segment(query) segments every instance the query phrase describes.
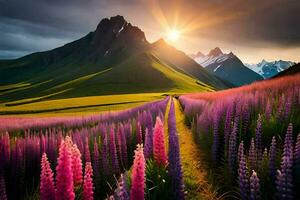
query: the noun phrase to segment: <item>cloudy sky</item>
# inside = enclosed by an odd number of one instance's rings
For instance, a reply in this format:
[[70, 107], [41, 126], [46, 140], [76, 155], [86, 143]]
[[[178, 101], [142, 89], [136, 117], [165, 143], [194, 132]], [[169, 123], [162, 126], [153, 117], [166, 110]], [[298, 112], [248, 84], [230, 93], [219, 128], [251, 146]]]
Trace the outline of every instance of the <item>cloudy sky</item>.
[[218, 46], [225, 52], [233, 52], [241, 58], [243, 62], [252, 63], [257, 62], [263, 59], [272, 60], [282, 59], [300, 62], [300, 13], [300, 0], [159, 0], [39, 0], [0, 0], [0, 58], [16, 58], [33, 52], [46, 50], [54, 48], [79, 38], [94, 30], [101, 19], [119, 14], [124, 16], [129, 22], [140, 27], [145, 33], [148, 40], [152, 42], [160, 38], [166, 38], [170, 30], [177, 30], [181, 34], [178, 40], [170, 42], [176, 47], [188, 53], [199, 51], [206, 53], [211, 49]]

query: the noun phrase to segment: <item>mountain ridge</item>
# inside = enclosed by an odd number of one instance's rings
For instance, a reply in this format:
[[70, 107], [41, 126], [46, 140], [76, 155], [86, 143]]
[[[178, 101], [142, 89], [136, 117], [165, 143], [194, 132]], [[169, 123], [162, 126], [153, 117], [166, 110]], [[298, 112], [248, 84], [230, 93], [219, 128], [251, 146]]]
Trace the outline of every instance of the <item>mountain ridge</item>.
[[[208, 72], [182, 52], [167, 44], [163, 39], [151, 44], [146, 40], [145, 35], [141, 29], [128, 23], [123, 16], [117, 16], [103, 19], [98, 25], [95, 31], [91, 32], [79, 39], [57, 48], [47, 51], [34, 53], [15, 60], [5, 61], [0, 61], [0, 101], [10, 101], [19, 100], [23, 98], [34, 98], [38, 96], [47, 96], [58, 93], [48, 98], [69, 98], [81, 96], [102, 95], [149, 92], [159, 92], [178, 91], [187, 92], [225, 88], [229, 87], [226, 83]], [[11, 85], [5, 92], [1, 90], [1, 85]], [[179, 55], [174, 60], [174, 54]], [[183, 81], [184, 76], [189, 81]], [[19, 87], [24, 84], [28, 86], [25, 87]], [[65, 86], [58, 89], [58, 85]]]

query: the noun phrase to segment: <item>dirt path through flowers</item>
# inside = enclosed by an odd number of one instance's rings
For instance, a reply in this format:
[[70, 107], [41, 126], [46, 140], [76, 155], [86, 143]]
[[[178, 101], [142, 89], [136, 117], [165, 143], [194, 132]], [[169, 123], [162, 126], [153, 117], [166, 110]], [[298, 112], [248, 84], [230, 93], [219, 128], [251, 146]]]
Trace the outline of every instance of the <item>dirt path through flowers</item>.
[[193, 139], [193, 137], [190, 129], [185, 125], [184, 120], [184, 114], [180, 105], [178, 101], [174, 98], [174, 100], [176, 119], [177, 130], [179, 135], [180, 151], [183, 170], [184, 180], [186, 195], [186, 199], [217, 199], [217, 195], [212, 188], [207, 179], [208, 175], [204, 166], [201, 162], [201, 159], [203, 159], [203, 155], [197, 146]]

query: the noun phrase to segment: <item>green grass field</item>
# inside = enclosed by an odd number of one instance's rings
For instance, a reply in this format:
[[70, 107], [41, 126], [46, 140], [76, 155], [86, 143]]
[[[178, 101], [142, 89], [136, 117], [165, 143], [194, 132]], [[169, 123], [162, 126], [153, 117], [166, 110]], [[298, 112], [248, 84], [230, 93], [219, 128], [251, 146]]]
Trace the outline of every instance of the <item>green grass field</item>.
[[112, 111], [121, 110], [133, 107], [152, 101], [164, 98], [164, 93], [142, 93], [140, 94], [133, 94], [111, 95], [98, 96], [84, 97], [63, 99], [53, 100], [48, 100], [35, 102], [34, 99], [28, 99], [6, 103], [0, 104], [0, 114], [3, 115], [21, 114], [26, 115], [69, 115], [82, 115], [89, 114], [106, 111]]

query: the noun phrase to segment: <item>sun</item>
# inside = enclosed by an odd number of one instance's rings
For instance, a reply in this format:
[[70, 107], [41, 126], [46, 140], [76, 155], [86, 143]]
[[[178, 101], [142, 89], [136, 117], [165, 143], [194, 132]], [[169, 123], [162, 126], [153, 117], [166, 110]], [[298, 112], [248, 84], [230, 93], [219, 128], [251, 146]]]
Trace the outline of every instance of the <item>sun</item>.
[[167, 39], [171, 41], [175, 41], [179, 39], [178, 38], [180, 37], [180, 32], [176, 30], [171, 30], [167, 35]]

